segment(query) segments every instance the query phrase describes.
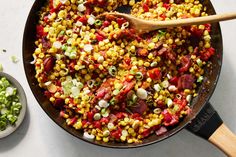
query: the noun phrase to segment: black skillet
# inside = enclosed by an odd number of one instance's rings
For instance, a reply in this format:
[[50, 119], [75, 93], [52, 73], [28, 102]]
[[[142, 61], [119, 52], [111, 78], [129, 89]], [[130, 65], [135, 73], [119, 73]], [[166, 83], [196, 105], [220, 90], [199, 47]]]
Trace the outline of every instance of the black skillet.
[[[101, 146], [115, 148], [131, 148], [144, 146], [158, 142], [163, 140], [173, 135], [178, 132], [184, 128], [186, 128], [193, 133], [211, 142], [218, 147], [228, 155], [232, 156], [236, 156], [236, 138], [227, 128], [217, 113], [214, 109], [209, 102], [208, 102], [216, 86], [219, 77], [222, 64], [222, 60], [223, 50], [221, 29], [220, 28], [219, 23], [212, 24], [212, 42], [213, 46], [216, 50], [216, 55], [213, 56], [210, 61], [212, 63], [211, 66], [205, 68], [205, 73], [204, 80], [202, 84], [198, 90], [198, 96], [192, 100], [192, 110], [191, 114], [186, 117], [179, 125], [165, 133], [164, 135], [160, 136], [152, 135], [144, 139], [143, 143], [137, 144], [131, 144], [111, 142], [107, 143], [96, 141], [90, 141], [83, 138], [83, 132], [74, 129], [66, 125], [65, 120], [59, 117], [59, 111], [54, 108], [43, 94], [43, 90], [39, 87], [37, 81], [34, 76], [35, 76], [35, 72], [34, 65], [29, 64], [33, 59], [32, 54], [34, 51], [35, 47], [34, 43], [36, 35], [36, 25], [38, 21], [38, 13], [41, 8], [47, 0], [36, 0], [29, 14], [25, 27], [23, 42], [23, 57], [25, 73], [29, 84], [32, 91], [35, 97], [40, 105], [50, 118], [61, 127], [68, 132], [78, 138], [90, 143]], [[210, 1], [206, 0], [202, 2], [207, 6], [208, 10], [207, 9], [208, 14], [215, 14], [215, 11]], [[127, 10], [124, 7], [123, 12]]]

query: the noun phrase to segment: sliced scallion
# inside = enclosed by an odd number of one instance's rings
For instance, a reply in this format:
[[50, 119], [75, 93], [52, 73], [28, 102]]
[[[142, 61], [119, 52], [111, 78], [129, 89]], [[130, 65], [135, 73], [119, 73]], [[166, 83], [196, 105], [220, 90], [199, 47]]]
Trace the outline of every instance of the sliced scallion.
[[143, 78], [143, 74], [140, 72], [136, 72], [135, 77], [137, 80], [142, 80]]
[[98, 27], [102, 25], [102, 21], [98, 19], [94, 21], [96, 22], [94, 23], [96, 27], [97, 25]]
[[115, 66], [111, 66], [108, 70], [108, 71], [111, 76], [115, 76], [117, 71], [117, 68]]

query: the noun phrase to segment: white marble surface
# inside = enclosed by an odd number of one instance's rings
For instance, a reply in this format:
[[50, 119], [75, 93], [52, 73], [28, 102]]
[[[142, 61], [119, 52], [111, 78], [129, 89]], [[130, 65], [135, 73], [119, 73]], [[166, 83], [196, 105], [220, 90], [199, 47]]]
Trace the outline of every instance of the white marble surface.
[[[89, 144], [75, 138], [63, 130], [52, 121], [43, 111], [39, 106], [32, 93], [27, 83], [23, 68], [22, 57], [22, 40], [24, 27], [28, 13], [34, 1], [35, 0], [0, 0], [0, 48], [6, 49], [8, 53], [0, 54], [0, 61], [4, 67], [4, 71], [12, 75], [17, 78], [24, 88], [28, 99], [28, 110], [25, 121], [15, 133], [4, 139], [0, 139], [0, 157], [11, 157], [15, 156], [20, 157], [66, 157], [90, 157], [94, 156], [101, 157], [114, 156], [112, 157], [128, 156], [132, 157], [133, 156], [139, 157], [148, 156], [162, 156], [166, 157], [171, 156], [180, 157], [184, 156], [199, 157], [213, 156], [218, 157], [225, 156], [218, 149], [206, 141], [184, 130], [172, 137], [162, 142], [141, 148], [124, 150], [110, 149], [100, 147]], [[222, 72], [216, 89], [211, 99], [212, 103], [219, 113], [226, 124], [232, 131], [236, 133], [236, 105], [234, 100], [236, 91], [236, 54], [235, 50], [236, 24], [236, 19], [235, 21], [225, 22], [221, 22], [224, 44], [224, 58]], [[236, 4], [235, 0], [226, 0], [222, 1], [218, 0], [212, 0], [215, 7], [218, 13], [236, 10]], [[9, 58], [12, 55], [16, 55], [20, 60], [17, 64], [13, 64]]]

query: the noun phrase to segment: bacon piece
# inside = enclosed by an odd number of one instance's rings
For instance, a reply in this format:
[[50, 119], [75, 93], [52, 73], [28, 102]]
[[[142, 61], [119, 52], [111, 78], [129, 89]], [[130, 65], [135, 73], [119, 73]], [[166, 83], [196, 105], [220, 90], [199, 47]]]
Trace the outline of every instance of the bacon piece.
[[141, 115], [146, 111], [148, 107], [147, 108], [147, 103], [143, 100], [142, 99], [138, 99], [134, 107], [133, 105], [131, 108], [131, 111], [134, 113], [139, 113]]
[[181, 76], [180, 76], [178, 80], [178, 89], [192, 89], [193, 88], [193, 84], [195, 81], [194, 77], [190, 74], [185, 74]]

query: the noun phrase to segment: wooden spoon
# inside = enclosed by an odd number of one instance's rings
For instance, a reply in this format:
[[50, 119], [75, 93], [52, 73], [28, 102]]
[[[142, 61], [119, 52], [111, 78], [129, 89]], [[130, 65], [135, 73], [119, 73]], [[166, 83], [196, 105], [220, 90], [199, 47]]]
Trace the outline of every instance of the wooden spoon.
[[142, 33], [146, 33], [155, 30], [163, 28], [174, 27], [180, 26], [197, 25], [201, 24], [212, 23], [222, 21], [235, 19], [236, 17], [236, 12], [220, 14], [216, 15], [212, 15], [208, 16], [191, 18], [181, 19], [165, 21], [161, 21], [147, 20], [141, 19], [129, 14], [127, 14], [116, 12], [109, 12], [99, 15], [99, 17], [103, 16], [110, 15], [121, 17], [122, 17], [128, 20], [131, 27], [135, 29], [137, 32]]

